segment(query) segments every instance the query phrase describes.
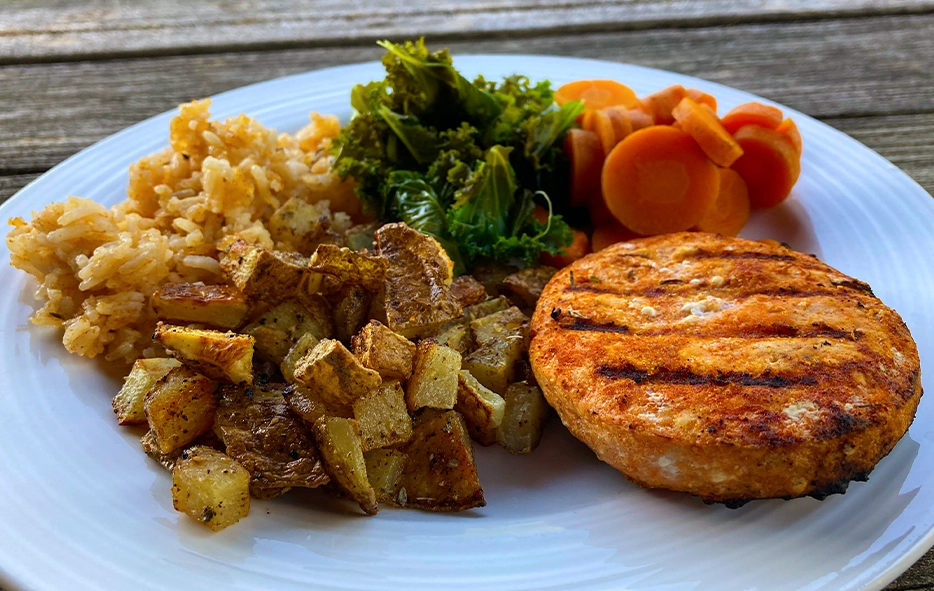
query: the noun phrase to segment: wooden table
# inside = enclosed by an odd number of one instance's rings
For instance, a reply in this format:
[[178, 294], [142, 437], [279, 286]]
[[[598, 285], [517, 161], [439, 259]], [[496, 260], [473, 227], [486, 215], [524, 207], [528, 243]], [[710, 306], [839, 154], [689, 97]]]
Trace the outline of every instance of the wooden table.
[[[8, 0], [0, 5], [0, 202], [68, 156], [125, 127], [184, 102], [262, 80], [335, 65], [377, 59], [382, 53], [373, 40], [413, 38], [424, 34], [434, 46], [449, 46], [454, 53], [539, 53], [596, 58], [639, 64], [693, 75], [765, 96], [818, 118], [858, 139], [907, 172], [927, 190], [934, 193], [934, 4], [934, 0], [623, 0], [615, 3], [590, 0], [436, 0], [430, 3], [396, 0], [323, 0], [301, 3], [284, 0], [204, 0], [198, 4], [179, 0]], [[889, 586], [886, 590], [934, 590], [934, 550]]]

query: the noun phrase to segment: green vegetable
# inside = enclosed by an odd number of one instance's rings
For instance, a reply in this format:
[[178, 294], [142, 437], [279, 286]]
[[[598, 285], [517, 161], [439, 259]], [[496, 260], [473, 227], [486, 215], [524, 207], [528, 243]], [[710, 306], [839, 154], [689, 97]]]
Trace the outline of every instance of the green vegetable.
[[387, 74], [385, 79], [355, 86], [351, 93], [351, 104], [356, 112], [335, 143], [337, 153], [336, 170], [344, 177], [354, 177], [356, 190], [366, 207], [384, 221], [401, 221], [437, 239], [455, 261], [455, 272], [463, 272], [481, 260], [534, 262], [542, 252], [557, 254], [570, 244], [574, 234], [560, 216], [551, 214], [545, 227], [533, 220], [536, 195], [552, 204], [545, 191], [564, 203], [566, 189], [559, 180], [567, 167], [559, 142], [584, 108], [578, 101], [557, 108], [549, 82], [533, 84], [526, 77], [515, 75], [497, 83], [478, 77], [473, 83], [457, 72], [447, 51], [429, 52], [423, 40], [398, 45], [380, 41], [387, 52], [382, 61]]

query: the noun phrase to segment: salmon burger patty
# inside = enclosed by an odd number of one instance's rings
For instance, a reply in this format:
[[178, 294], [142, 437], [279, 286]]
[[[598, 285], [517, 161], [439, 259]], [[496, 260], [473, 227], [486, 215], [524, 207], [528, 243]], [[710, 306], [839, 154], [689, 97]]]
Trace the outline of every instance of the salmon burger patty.
[[818, 498], [844, 491], [851, 480], [863, 480], [908, 430], [922, 393], [918, 351], [902, 318], [876, 298], [868, 285], [839, 272], [811, 256], [777, 245], [700, 233], [680, 233], [619, 243], [578, 261], [557, 273], [546, 287], [533, 315], [530, 357], [534, 373], [546, 397], [571, 433], [594, 450], [598, 457], [641, 486], [688, 492], [709, 501], [738, 506], [752, 499], [810, 496]]

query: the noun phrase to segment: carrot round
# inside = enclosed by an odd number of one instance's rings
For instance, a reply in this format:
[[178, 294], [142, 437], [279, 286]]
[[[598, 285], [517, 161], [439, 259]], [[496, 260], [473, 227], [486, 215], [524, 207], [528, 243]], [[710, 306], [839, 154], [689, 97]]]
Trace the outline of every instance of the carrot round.
[[776, 130], [756, 125], [745, 125], [733, 135], [745, 153], [730, 167], [742, 177], [747, 186], [750, 203], [753, 208], [771, 207], [783, 201], [789, 194], [800, 174], [800, 156], [786, 135]]
[[701, 148], [714, 163], [722, 167], [729, 167], [743, 152], [741, 147], [726, 130], [715, 116], [698, 104], [686, 96], [673, 110], [673, 116], [680, 125], [682, 130], [691, 135]]
[[558, 268], [562, 268], [585, 256], [591, 252], [590, 240], [585, 232], [578, 230], [574, 230], [574, 237], [571, 245], [566, 248], [564, 254], [555, 255], [551, 255], [547, 253], [543, 253], [540, 258], [542, 263]]
[[593, 252], [597, 252], [613, 244], [624, 241], [640, 237], [639, 235], [620, 224], [615, 222], [595, 227], [591, 239], [591, 244]]
[[718, 194], [712, 205], [704, 214], [695, 227], [698, 231], [734, 236], [738, 235], [747, 222], [750, 214], [750, 206], [747, 188], [745, 183], [738, 173], [728, 168], [719, 168], [720, 182]]
[[602, 176], [602, 191], [606, 205], [615, 218], [625, 226], [642, 235], [651, 235], [688, 230], [698, 222], [717, 195], [719, 180], [717, 168], [689, 134], [668, 126], [652, 126], [633, 133], [614, 148], [605, 161]]
[[787, 117], [775, 130], [785, 135], [791, 142], [797, 153], [800, 155], [803, 150], [803, 141], [799, 131], [794, 121]]
[[573, 100], [580, 100], [587, 110], [597, 110], [619, 105], [624, 106], [628, 109], [634, 108], [640, 103], [634, 91], [627, 86], [612, 80], [597, 80], [580, 80], [564, 84], [556, 90], [554, 97], [555, 102], [560, 106]]
[[632, 131], [636, 131], [640, 129], [654, 125], [655, 121], [651, 115], [639, 109], [630, 109], [628, 114], [632, 128]]
[[641, 109], [645, 112], [653, 117], [655, 123], [659, 125], [669, 125], [675, 121], [672, 112], [677, 105], [687, 94], [687, 90], [681, 85], [673, 85], [666, 88], [641, 98]]
[[720, 119], [723, 126], [729, 133], [734, 134], [741, 127], [747, 125], [758, 125], [766, 128], [773, 129], [777, 128], [782, 122], [783, 117], [781, 110], [775, 107], [755, 102], [748, 102], [740, 105], [731, 110]]
[[695, 102], [701, 105], [705, 105], [710, 108], [715, 115], [717, 108], [717, 101], [715, 97], [701, 90], [692, 88], [686, 90], [686, 96]]
[[571, 205], [575, 207], [585, 206], [593, 197], [599, 195], [600, 189], [600, 176], [604, 159], [604, 153], [599, 137], [593, 132], [581, 129], [570, 129], [565, 136], [564, 143], [564, 150], [570, 162], [570, 197]]

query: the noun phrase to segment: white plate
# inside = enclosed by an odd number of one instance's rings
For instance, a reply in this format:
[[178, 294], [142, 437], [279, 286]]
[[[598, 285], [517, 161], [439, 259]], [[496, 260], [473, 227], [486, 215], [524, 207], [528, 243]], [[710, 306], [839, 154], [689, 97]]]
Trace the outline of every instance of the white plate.
[[[454, 515], [385, 509], [372, 519], [320, 492], [293, 492], [271, 502], [256, 502], [248, 519], [215, 535], [172, 510], [169, 475], [143, 455], [136, 436], [115, 424], [109, 402], [119, 383], [102, 365], [66, 354], [56, 332], [30, 326], [33, 282], [9, 265], [9, 251], [2, 249], [0, 261], [0, 417], [0, 584], [9, 590], [112, 589], [598, 589], [722, 591], [759, 590], [876, 590], [884, 587], [934, 543], [933, 401], [923, 399], [911, 430], [865, 482], [827, 500], [761, 501], [737, 510], [705, 505], [691, 496], [642, 490], [602, 463], [553, 421], [540, 448], [529, 457], [511, 457], [497, 447], [477, 450], [488, 507]], [[744, 235], [782, 239], [871, 284], [883, 301], [900, 312], [918, 342], [926, 377], [934, 358], [929, 303], [934, 297], [934, 200], [898, 169], [854, 140], [788, 108], [799, 125], [805, 144], [801, 178], [790, 200], [775, 210], [757, 214]], [[22, 216], [70, 193], [110, 205], [124, 199], [128, 164], [167, 145], [168, 112], [113, 135], [52, 169], [0, 207], [0, 217]], [[216, 118], [246, 112], [267, 125], [293, 132], [306, 122], [309, 109], [347, 116], [350, 85], [383, 76], [379, 65], [372, 63], [317, 71], [242, 88], [215, 97], [212, 112]], [[671, 73], [597, 61], [531, 56], [460, 56], [455, 63], [465, 74], [498, 77], [516, 72], [558, 84], [578, 78], [616, 78], [643, 94], [677, 82], [712, 92], [726, 109], [756, 97], [719, 85]]]

